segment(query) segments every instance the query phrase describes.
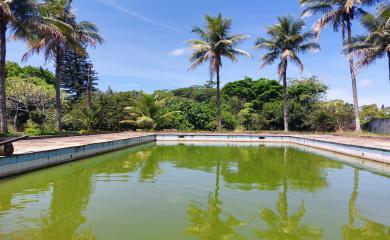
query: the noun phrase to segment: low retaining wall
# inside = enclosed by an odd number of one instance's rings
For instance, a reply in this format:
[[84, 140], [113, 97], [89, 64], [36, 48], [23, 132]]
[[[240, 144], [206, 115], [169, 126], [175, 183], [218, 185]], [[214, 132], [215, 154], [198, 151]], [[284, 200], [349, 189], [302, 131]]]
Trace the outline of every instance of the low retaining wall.
[[320, 140], [306, 138], [302, 137], [277, 135], [278, 136], [266, 135], [233, 135], [223, 134], [219, 135], [209, 134], [200, 135], [184, 134], [161, 134], [157, 136], [157, 141], [204, 141], [241, 142], [268, 142], [291, 143], [322, 149], [330, 151], [349, 155], [362, 158], [376, 161], [388, 164], [390, 164], [390, 150], [352, 145]]
[[120, 140], [109, 141], [107, 142], [90, 144], [81, 146], [64, 148], [40, 152], [22, 154], [6, 157], [0, 159], [0, 178], [22, 173], [46, 167], [76, 160], [92, 156], [99, 154], [121, 149], [128, 147], [150, 142], [156, 141], [156, 135], [149, 135], [147, 136], [143, 136]]

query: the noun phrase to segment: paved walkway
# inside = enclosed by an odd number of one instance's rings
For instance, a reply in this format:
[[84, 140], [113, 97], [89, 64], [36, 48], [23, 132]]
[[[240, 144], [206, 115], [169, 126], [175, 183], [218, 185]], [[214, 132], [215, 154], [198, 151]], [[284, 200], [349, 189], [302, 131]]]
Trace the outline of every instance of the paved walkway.
[[304, 137], [321, 140], [325, 141], [329, 141], [339, 143], [355, 145], [367, 147], [371, 147], [385, 149], [390, 150], [390, 138], [372, 137], [347, 137], [343, 136], [327, 135], [298, 135], [296, 136]]
[[[149, 135], [154, 133], [125, 132], [121, 133], [117, 133], [93, 135], [78, 136], [66, 137], [62, 137], [38, 139], [30, 139], [19, 141], [14, 144], [15, 150], [15, 154], [18, 154], [32, 152], [38, 152], [42, 151], [68, 147], [79, 146], [89, 144], [130, 138], [133, 137]], [[329, 141], [340, 143], [357, 145], [361, 146], [381, 148], [390, 150], [390, 139], [383, 138], [369, 137], [348, 137], [329, 135], [292, 135], [296, 136]], [[270, 135], [269, 133], [264, 135]]]

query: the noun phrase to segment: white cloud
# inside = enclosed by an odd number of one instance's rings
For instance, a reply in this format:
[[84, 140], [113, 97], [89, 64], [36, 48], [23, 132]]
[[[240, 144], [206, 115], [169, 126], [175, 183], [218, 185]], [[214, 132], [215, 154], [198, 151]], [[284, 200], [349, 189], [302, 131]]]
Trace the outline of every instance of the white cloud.
[[99, 2], [116, 10], [125, 14], [136, 18], [147, 23], [160, 27], [170, 30], [176, 30], [173, 27], [158, 20], [153, 19], [145, 16], [136, 12], [126, 8], [115, 0], [106, 1], [104, 0], [99, 0]]
[[359, 83], [359, 87], [362, 88], [367, 88], [371, 86], [372, 85], [372, 81], [367, 79], [362, 79], [364, 80], [360, 80]]
[[171, 56], [179, 56], [183, 55], [186, 51], [187, 50], [183, 48], [180, 48], [176, 49], [172, 51], [167, 55]]

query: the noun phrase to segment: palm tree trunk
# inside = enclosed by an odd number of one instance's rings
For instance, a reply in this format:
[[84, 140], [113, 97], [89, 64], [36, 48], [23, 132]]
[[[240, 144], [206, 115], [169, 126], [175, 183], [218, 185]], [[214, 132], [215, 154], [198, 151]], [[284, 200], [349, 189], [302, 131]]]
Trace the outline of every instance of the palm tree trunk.
[[283, 74], [283, 96], [284, 104], [283, 108], [285, 109], [283, 111], [284, 115], [284, 128], [285, 132], [287, 132], [289, 131], [288, 120], [288, 101], [287, 84], [287, 62], [286, 60], [285, 67], [286, 65], [285, 70]]
[[55, 89], [56, 113], [56, 127], [58, 132], [61, 132], [62, 130], [62, 124], [61, 117], [62, 113], [61, 96], [60, 86], [61, 82], [61, 76], [62, 56], [62, 50], [60, 46], [57, 46], [56, 53], [56, 72]]
[[387, 54], [388, 58], [388, 64], [389, 78], [389, 84], [390, 82], [390, 53], [388, 50]]
[[5, 21], [1, 21], [3, 22], [0, 22], [0, 130], [2, 134], [4, 134], [8, 132], [7, 116], [6, 101], [6, 40], [7, 24]]
[[[360, 118], [359, 109], [358, 99], [357, 90], [356, 77], [355, 73], [353, 56], [350, 49], [348, 49], [348, 55], [350, 71], [352, 83], [353, 102], [354, 106], [355, 120], [355, 131], [360, 132], [361, 132]], [[348, 43], [348, 48], [352, 44], [352, 40], [351, 23], [349, 19], [347, 22]]]
[[217, 129], [219, 133], [222, 129], [222, 123], [221, 106], [221, 101], [220, 84], [220, 70], [218, 66], [216, 70], [217, 80], [217, 114], [218, 127]]

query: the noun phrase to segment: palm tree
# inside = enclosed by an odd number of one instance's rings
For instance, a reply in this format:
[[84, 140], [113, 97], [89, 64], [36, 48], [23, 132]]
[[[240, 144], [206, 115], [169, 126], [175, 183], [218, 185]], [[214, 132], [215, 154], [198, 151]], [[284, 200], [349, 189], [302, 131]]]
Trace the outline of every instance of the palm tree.
[[158, 94], [149, 94], [141, 93], [140, 97], [137, 102], [132, 106], [126, 107], [125, 110], [128, 114], [128, 119], [121, 121], [120, 124], [125, 127], [129, 127], [135, 129], [139, 128], [142, 129], [152, 129], [156, 127], [160, 123], [173, 117], [177, 116], [176, 114], [182, 113], [179, 111], [170, 111], [165, 109], [166, 103], [167, 98], [160, 98]]
[[217, 78], [217, 111], [218, 131], [221, 131], [222, 127], [221, 105], [220, 82], [220, 69], [222, 66], [222, 57], [226, 57], [234, 62], [238, 60], [237, 57], [241, 55], [250, 57], [249, 53], [245, 51], [236, 48], [240, 43], [248, 38], [248, 36], [240, 34], [232, 35], [230, 33], [232, 22], [232, 18], [224, 18], [220, 12], [215, 18], [207, 14], [205, 17], [206, 24], [205, 29], [195, 26], [192, 31], [200, 36], [200, 40], [192, 40], [188, 41], [192, 48], [193, 52], [190, 59], [191, 63], [189, 70], [193, 70], [205, 62], [209, 62], [210, 77], [213, 78], [215, 74]]
[[390, 7], [389, 5], [383, 6], [379, 9], [379, 13], [376, 15], [367, 14], [361, 18], [361, 23], [363, 27], [367, 30], [368, 34], [365, 36], [359, 36], [354, 38], [354, 42], [351, 47], [352, 53], [359, 58], [358, 62], [356, 64], [356, 68], [363, 68], [379, 59], [387, 56], [388, 60], [389, 81], [390, 83]]
[[99, 33], [95, 24], [86, 21], [76, 22], [74, 13], [71, 7], [71, 0], [46, 0], [44, 10], [41, 14], [48, 18], [54, 19], [54, 22], [62, 22], [66, 24], [61, 27], [64, 38], [57, 38], [47, 34], [41, 34], [33, 41], [29, 45], [29, 51], [25, 54], [24, 59], [26, 59], [33, 54], [36, 53], [44, 52], [44, 56], [46, 61], [54, 59], [56, 68], [55, 72], [56, 78], [55, 82], [56, 98], [56, 126], [58, 131], [62, 131], [62, 123], [61, 119], [62, 109], [60, 85], [62, 81], [61, 76], [63, 55], [65, 47], [69, 47], [75, 50], [81, 55], [85, 54], [85, 50], [84, 46], [89, 45], [93, 47], [103, 42], [103, 38]]
[[267, 33], [270, 37], [270, 39], [258, 38], [254, 46], [259, 49], [264, 49], [268, 51], [262, 58], [262, 67], [273, 64], [277, 58], [281, 60], [278, 66], [278, 73], [279, 77], [283, 82], [284, 108], [284, 128], [286, 132], [289, 130], [288, 123], [288, 105], [287, 82], [287, 69], [289, 61], [294, 63], [302, 72], [304, 68], [303, 64], [298, 56], [299, 53], [305, 53], [309, 51], [318, 51], [320, 48], [318, 44], [312, 41], [315, 35], [311, 32], [302, 32], [305, 25], [303, 21], [294, 19], [290, 17], [278, 17], [278, 23], [267, 28]]
[[[342, 42], [344, 46], [351, 46], [352, 40], [352, 21], [357, 18], [366, 14], [366, 13], [362, 8], [362, 6], [369, 6], [380, 0], [300, 0], [301, 5], [305, 7], [301, 17], [305, 17], [317, 14], [323, 14], [315, 23], [313, 29], [317, 37], [327, 24], [332, 25], [334, 31], [338, 31], [341, 30], [342, 36]], [[355, 117], [356, 131], [361, 131], [357, 90], [356, 81], [356, 76], [354, 66], [354, 61], [350, 47], [347, 49], [352, 85], [353, 98]]]
[[46, 20], [49, 20], [39, 16], [38, 5], [35, 0], [2, 0], [0, 3], [0, 129], [1, 133], [6, 133], [8, 132], [5, 85], [6, 77], [6, 67], [7, 33], [11, 35], [11, 39], [24, 40], [28, 40], [38, 31], [43, 32], [49, 35], [60, 37], [60, 33], [57, 28], [50, 26]]

